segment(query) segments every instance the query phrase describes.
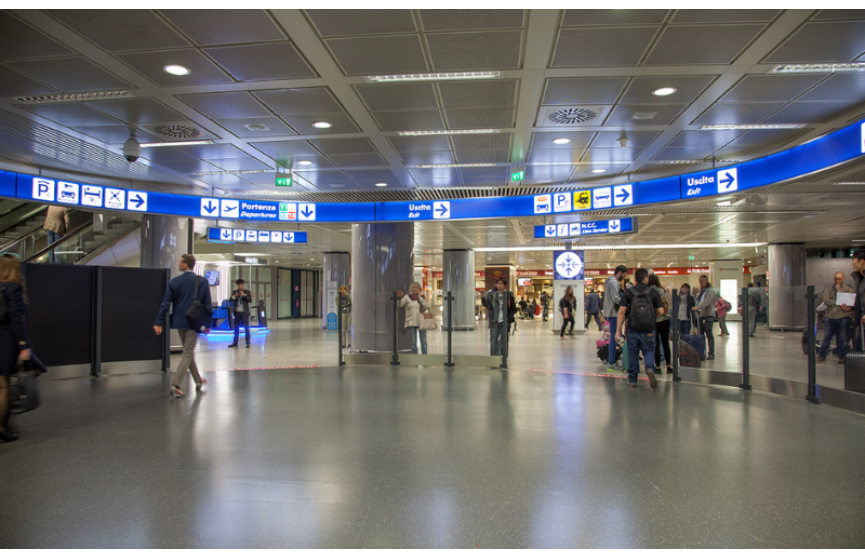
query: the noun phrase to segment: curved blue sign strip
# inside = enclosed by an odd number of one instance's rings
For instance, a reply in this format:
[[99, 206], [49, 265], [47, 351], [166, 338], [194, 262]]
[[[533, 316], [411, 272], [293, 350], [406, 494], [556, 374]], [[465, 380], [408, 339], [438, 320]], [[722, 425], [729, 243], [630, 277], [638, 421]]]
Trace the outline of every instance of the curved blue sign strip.
[[222, 199], [142, 191], [71, 182], [0, 170], [0, 197], [15, 198], [98, 210], [123, 211], [172, 215], [196, 218], [248, 221], [298, 223], [308, 222], [330, 223], [398, 222], [526, 217], [561, 214], [645, 205], [729, 194], [800, 177], [844, 163], [865, 154], [865, 122], [860, 122], [823, 137], [779, 153], [720, 169], [633, 183], [531, 196], [495, 197], [414, 202], [318, 203]]

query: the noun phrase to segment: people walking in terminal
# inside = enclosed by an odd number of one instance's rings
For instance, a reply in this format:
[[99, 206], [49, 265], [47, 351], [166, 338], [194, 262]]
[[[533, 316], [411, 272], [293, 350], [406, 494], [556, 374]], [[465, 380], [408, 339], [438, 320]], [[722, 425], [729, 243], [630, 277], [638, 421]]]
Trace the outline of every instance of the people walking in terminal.
[[409, 331], [411, 339], [411, 348], [412, 354], [418, 354], [417, 337], [420, 336], [422, 354], [427, 354], [427, 342], [426, 331], [419, 329], [422, 312], [428, 312], [430, 307], [421, 293], [422, 289], [420, 283], [415, 282], [410, 285], [410, 293], [405, 295], [401, 290], [397, 290], [398, 306], [406, 308], [405, 317], [405, 326]]
[[855, 291], [857, 295], [854, 316], [853, 346], [855, 351], [864, 351], [861, 329], [865, 324], [865, 250], [858, 250], [852, 255], [853, 275]]
[[[194, 274], [195, 258], [192, 254], [183, 254], [178, 264], [178, 270], [182, 273], [170, 281], [153, 328], [157, 335], [161, 335], [169, 307], [173, 307], [170, 318], [170, 328], [178, 330], [183, 348], [182, 355], [172, 380], [170, 395], [180, 398], [186, 395], [182, 389], [187, 372], [191, 372], [196, 385], [196, 389], [200, 390], [207, 380], [200, 376], [194, 356], [197, 341], [198, 331], [192, 329], [186, 318], [187, 311], [197, 299], [207, 306], [212, 306], [209, 283]], [[204, 333], [209, 333], [211, 328], [206, 328]], [[196, 283], [199, 287], [196, 293]]]
[[250, 347], [250, 304], [252, 300], [250, 291], [244, 289], [245, 284], [243, 279], [236, 280], [237, 290], [233, 291], [230, 299], [233, 304], [233, 308], [235, 320], [234, 337], [233, 343], [229, 345], [230, 348], [238, 346], [241, 325], [245, 328], [246, 349]]
[[603, 331], [603, 326], [599, 316], [600, 312], [600, 298], [598, 294], [594, 292], [594, 289], [590, 289], [589, 293], [585, 299], [585, 306], [586, 316], [584, 329], [589, 329], [587, 328], [593, 317], [600, 331]]
[[351, 330], [352, 324], [351, 295], [350, 297], [348, 286], [342, 285], [339, 289], [337, 304], [341, 309], [343, 320], [343, 331], [345, 336], [342, 343], [343, 348], [351, 347]]
[[[46, 214], [46, 218], [42, 227], [46, 231], [47, 245], [50, 245], [59, 240], [66, 234], [68, 217], [66, 208], [61, 206], [49, 206]], [[56, 263], [56, 258], [53, 248], [49, 254], [49, 263]]]
[[548, 321], [547, 317], [549, 309], [549, 295], [543, 290], [541, 297], [541, 301], [543, 316], [543, 321]]
[[560, 334], [560, 338], [563, 339], [568, 325], [570, 323], [570, 330], [569, 335], [573, 335], [573, 329], [575, 322], [574, 310], [576, 305], [572, 286], [567, 286], [565, 293], [559, 303], [559, 308], [563, 314], [563, 320]]
[[657, 275], [649, 275], [647, 284], [658, 293], [662, 300], [664, 311], [663, 315], [657, 316], [656, 320], [655, 357], [656, 370], [660, 370], [661, 360], [666, 361], [666, 370], [668, 374], [673, 372], [672, 363], [672, 359], [670, 349], [670, 337], [671, 323], [669, 313], [669, 305], [666, 299], [664, 290]]
[[521, 297], [519, 302], [519, 306], [521, 311], [522, 317], [522, 319], [527, 319], [528, 304], [525, 299], [525, 297]]
[[533, 298], [529, 306], [529, 315], [530, 319], [534, 319], [538, 306], [537, 299]]
[[726, 313], [732, 309], [732, 305], [727, 301], [723, 297], [719, 296], [715, 303], [716, 314], [719, 324], [721, 333], [720, 336], [729, 336], [729, 332], [726, 326]]
[[628, 353], [628, 387], [636, 387], [639, 371], [640, 355], [641, 351], [645, 364], [646, 372], [652, 388], [657, 388], [657, 380], [655, 375], [654, 360], [656, 337], [656, 318], [664, 315], [664, 303], [661, 295], [648, 284], [648, 271], [640, 267], [635, 273], [635, 285], [625, 291], [620, 300], [620, 306], [618, 312], [616, 341], [622, 340], [623, 323], [627, 320], [627, 329], [625, 337]]
[[490, 310], [490, 346], [491, 356], [501, 356], [502, 354], [505, 337], [510, 333], [510, 325], [514, 320], [517, 306], [513, 293], [507, 290], [507, 281], [500, 277], [496, 282], [496, 288], [488, 293], [488, 303]]
[[18, 436], [8, 431], [10, 415], [10, 399], [9, 395], [10, 377], [16, 372], [18, 360], [28, 361], [32, 357], [25, 325], [26, 295], [19, 258], [11, 254], [4, 254], [0, 259], [0, 290], [5, 302], [6, 316], [0, 316], [0, 442], [14, 442]]
[[707, 360], [713, 360], [715, 357], [715, 341], [713, 333], [713, 324], [715, 320], [715, 303], [718, 297], [718, 293], [710, 284], [706, 275], [701, 275], [699, 279], [700, 285], [700, 292], [697, 298], [697, 303], [693, 310], [699, 314], [698, 321], [700, 330], [700, 334], [706, 336], [707, 340], [708, 350]]
[[684, 283], [679, 290], [679, 300], [677, 322], [678, 320], [678, 329], [680, 338], [691, 333], [692, 323], [692, 309], [696, 304], [696, 300], [691, 294], [691, 288], [688, 283]]
[[[628, 267], [624, 265], [620, 265], [615, 268], [613, 276], [609, 277], [605, 283], [604, 302], [603, 309], [604, 317], [610, 324], [610, 331], [617, 331], [617, 324], [619, 309], [619, 304], [621, 299], [620, 290], [620, 283], [623, 277], [628, 273]], [[623, 369], [616, 361], [615, 351], [610, 350], [609, 365], [608, 371], [622, 371]]]
[[853, 328], [853, 308], [845, 304], [837, 305], [837, 293], [854, 293], [853, 289], [845, 284], [845, 278], [843, 272], [839, 271], [834, 274], [834, 285], [824, 292], [823, 303], [827, 308], [824, 321], [824, 335], [817, 362], [825, 362], [832, 337], [836, 337], [836, 353], [839, 358], [838, 363], [844, 364], [848, 346], [848, 334]]

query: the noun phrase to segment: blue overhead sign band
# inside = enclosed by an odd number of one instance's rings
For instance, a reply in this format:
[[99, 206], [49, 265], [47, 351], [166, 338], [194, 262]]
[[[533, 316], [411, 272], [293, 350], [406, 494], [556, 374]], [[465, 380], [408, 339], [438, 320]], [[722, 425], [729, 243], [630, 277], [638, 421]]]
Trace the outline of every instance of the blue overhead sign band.
[[612, 220], [536, 225], [534, 231], [534, 236], [536, 239], [547, 238], [572, 238], [584, 236], [630, 233], [634, 232], [634, 221], [632, 217]]
[[307, 244], [307, 232], [303, 231], [269, 231], [253, 229], [220, 228], [214, 227], [209, 227], [207, 238], [209, 242], [228, 243], [244, 242], [253, 243], [294, 244]]
[[322, 203], [239, 200], [160, 193], [79, 183], [24, 174], [0, 171], [0, 196], [100, 210], [141, 212], [197, 218], [248, 221], [296, 223], [308, 222], [331, 223], [398, 222], [525, 217], [564, 214], [586, 211], [623, 208], [729, 194], [797, 178], [844, 163], [865, 154], [865, 122], [860, 122], [823, 137], [779, 153], [726, 168], [646, 181], [530, 196], [497, 197], [414, 202]]

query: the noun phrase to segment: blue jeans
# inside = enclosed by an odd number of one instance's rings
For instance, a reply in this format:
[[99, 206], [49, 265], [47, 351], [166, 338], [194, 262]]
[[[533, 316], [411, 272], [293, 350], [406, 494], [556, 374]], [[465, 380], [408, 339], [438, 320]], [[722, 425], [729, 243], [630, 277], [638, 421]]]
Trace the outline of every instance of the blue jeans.
[[628, 355], [628, 375], [629, 383], [636, 383], [639, 373], [639, 356], [641, 351], [647, 369], [655, 370], [654, 365], [656, 334], [655, 332], [637, 332], [627, 328], [627, 335], [626, 335]]
[[427, 354], [427, 344], [426, 331], [422, 330], [415, 326], [413, 327], [408, 327], [409, 332], [411, 339], [411, 348], [412, 354], [418, 354], [417, 339], [418, 334], [420, 335], [421, 345], [422, 354]]
[[609, 354], [609, 365], [612, 366], [616, 364], [615, 338], [617, 331], [617, 316], [613, 317], [608, 317], [607, 320], [610, 325], [610, 330], [611, 338]]
[[678, 320], [678, 324], [680, 339], [683, 339], [685, 335], [689, 335], [692, 325], [689, 320]]
[[[47, 245], [51, 245], [61, 239], [63, 235], [54, 232], [49, 230], [46, 230]], [[56, 259], [55, 254], [53, 249], [49, 254], [49, 263], [56, 263]]]
[[852, 318], [847, 317], [840, 319], [824, 319], [824, 336], [818, 356], [822, 359], [826, 358], [832, 337], [836, 337], [837, 350], [835, 351], [839, 358], [844, 359], [846, 355], [848, 346], [848, 335], [853, 325]]

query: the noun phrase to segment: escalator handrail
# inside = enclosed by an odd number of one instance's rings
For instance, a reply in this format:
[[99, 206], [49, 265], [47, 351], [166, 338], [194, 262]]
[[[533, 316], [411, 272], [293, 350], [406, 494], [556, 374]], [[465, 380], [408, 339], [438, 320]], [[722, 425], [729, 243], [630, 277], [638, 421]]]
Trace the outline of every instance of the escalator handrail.
[[46, 205], [42, 205], [25, 214], [23, 217], [13, 224], [7, 227], [0, 231], [0, 236], [31, 219], [35, 217], [41, 213], [47, 210], [48, 206]]
[[141, 222], [132, 222], [133, 225], [113, 239], [113, 242], [107, 242], [100, 246], [92, 252], [86, 255], [75, 264], [78, 265], [85, 265], [94, 258], [106, 250], [109, 246], [113, 245], [133, 232], [141, 227]]
[[[47, 246], [42, 250], [25, 260], [25, 263], [29, 263], [48, 253], [57, 247], [62, 243], [72, 237], [93, 227], [92, 221], [83, 224], [78, 227], [53, 243]], [[2, 247], [0, 247], [0, 251], [2, 251]]]

